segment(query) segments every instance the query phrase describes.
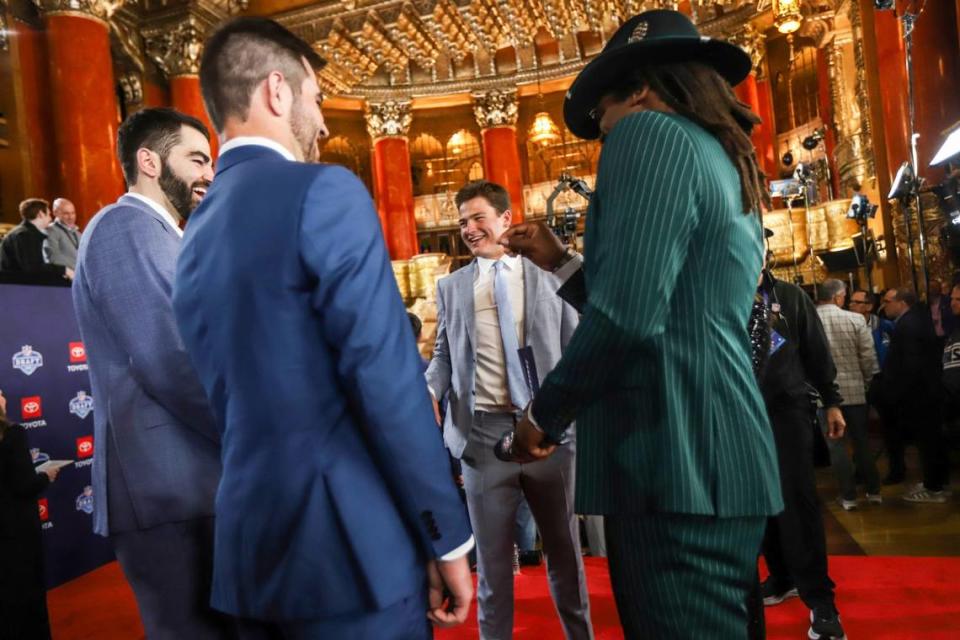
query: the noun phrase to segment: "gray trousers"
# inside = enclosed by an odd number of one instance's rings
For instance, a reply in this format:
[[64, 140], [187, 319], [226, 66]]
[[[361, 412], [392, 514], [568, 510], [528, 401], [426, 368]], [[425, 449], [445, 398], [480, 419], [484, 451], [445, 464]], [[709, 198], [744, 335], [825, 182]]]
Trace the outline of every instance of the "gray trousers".
[[521, 496], [525, 496], [541, 534], [550, 590], [567, 639], [593, 639], [593, 633], [589, 613], [589, 602], [579, 540], [579, 528], [574, 508], [575, 442], [560, 446], [549, 459], [529, 464], [506, 463], [496, 458], [492, 450], [502, 434], [514, 426], [514, 415], [476, 412], [467, 446], [462, 457], [462, 468], [468, 508], [477, 546], [478, 576], [478, 617], [481, 639], [486, 640], [508, 640], [512, 638], [514, 606], [514, 581], [512, 562], [516, 515]]
[[[838, 440], [827, 439], [831, 462], [839, 484], [841, 497], [845, 500], [856, 500], [857, 496], [855, 473], [847, 451], [848, 439], [852, 444], [856, 469], [866, 486], [866, 492], [872, 494], [880, 494], [880, 481], [873, 454], [870, 448], [867, 430], [868, 416], [868, 407], [864, 404], [846, 405], [840, 407], [846, 424], [845, 436]], [[821, 426], [825, 428], [825, 421], [821, 410]]]
[[239, 637], [232, 618], [212, 609], [209, 604], [212, 575], [214, 517], [160, 525], [150, 529], [111, 534], [111, 541], [123, 572], [134, 593], [147, 640], [225, 640]]

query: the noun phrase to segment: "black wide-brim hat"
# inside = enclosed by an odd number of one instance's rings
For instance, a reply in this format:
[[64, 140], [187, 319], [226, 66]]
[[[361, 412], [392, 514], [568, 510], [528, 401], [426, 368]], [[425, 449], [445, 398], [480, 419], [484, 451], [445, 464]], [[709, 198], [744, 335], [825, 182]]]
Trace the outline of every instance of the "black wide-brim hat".
[[712, 67], [733, 86], [745, 79], [752, 68], [751, 58], [743, 49], [731, 43], [702, 36], [689, 18], [680, 12], [668, 10], [650, 10], [628, 19], [614, 34], [601, 53], [582, 69], [567, 92], [564, 103], [564, 120], [571, 132], [583, 139], [596, 139], [600, 136], [599, 124], [591, 115], [604, 93], [640, 62], [670, 62], [699, 61]]

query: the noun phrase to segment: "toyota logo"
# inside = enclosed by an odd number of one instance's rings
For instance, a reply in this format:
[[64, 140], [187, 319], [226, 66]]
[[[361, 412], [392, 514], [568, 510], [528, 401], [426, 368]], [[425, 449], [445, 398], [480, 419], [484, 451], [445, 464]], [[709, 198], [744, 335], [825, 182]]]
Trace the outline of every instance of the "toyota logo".
[[40, 409], [40, 404], [34, 401], [24, 403], [23, 408], [24, 412], [31, 414], [38, 412]]

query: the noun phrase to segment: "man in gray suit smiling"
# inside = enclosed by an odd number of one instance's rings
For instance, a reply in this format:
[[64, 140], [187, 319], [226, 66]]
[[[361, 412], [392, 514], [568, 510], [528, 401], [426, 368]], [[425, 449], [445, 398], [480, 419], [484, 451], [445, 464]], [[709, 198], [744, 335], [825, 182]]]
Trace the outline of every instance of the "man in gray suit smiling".
[[435, 399], [450, 397], [443, 437], [453, 456], [462, 460], [464, 487], [477, 545], [479, 621], [481, 638], [489, 640], [511, 639], [513, 620], [513, 584], [512, 561], [514, 524], [519, 501], [525, 496], [541, 534], [551, 590], [567, 639], [593, 638], [579, 541], [579, 530], [573, 504], [575, 441], [572, 427], [553, 457], [543, 462], [524, 464], [502, 461], [494, 455], [494, 445], [509, 430], [532, 396], [524, 378], [519, 348], [529, 346], [540, 375], [544, 375], [554, 367], [578, 323], [577, 313], [555, 295], [559, 282], [522, 258], [508, 256], [497, 240], [512, 222], [509, 195], [501, 185], [478, 180], [463, 187], [456, 196], [462, 238], [476, 259], [437, 284], [438, 327], [435, 351], [425, 377]]
[[206, 396], [177, 330], [171, 302], [173, 278], [182, 235], [179, 225], [199, 203], [213, 177], [208, 133], [203, 123], [171, 109], [144, 109], [127, 118], [118, 131], [118, 152], [129, 191], [97, 214], [89, 224], [80, 243], [73, 297], [81, 334], [87, 349], [94, 407], [96, 453], [92, 470], [95, 501], [94, 532], [109, 537], [122, 569], [135, 594], [146, 635], [151, 640], [201, 640], [234, 637], [230, 622], [209, 608], [213, 547], [213, 500], [221, 474], [220, 439]]

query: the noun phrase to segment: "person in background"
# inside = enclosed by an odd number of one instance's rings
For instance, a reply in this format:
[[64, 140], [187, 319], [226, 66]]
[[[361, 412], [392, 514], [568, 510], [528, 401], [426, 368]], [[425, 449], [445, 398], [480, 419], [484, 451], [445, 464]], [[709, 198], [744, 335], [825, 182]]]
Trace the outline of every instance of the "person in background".
[[[846, 285], [838, 279], [827, 279], [817, 290], [817, 312], [823, 325], [837, 371], [836, 380], [843, 400], [840, 407], [846, 426], [845, 434], [852, 441], [857, 475], [866, 485], [866, 498], [870, 504], [881, 504], [880, 481], [873, 453], [870, 449], [867, 430], [868, 412], [866, 401], [866, 387], [879, 371], [873, 335], [861, 314], [843, 309], [846, 296]], [[847, 451], [847, 437], [829, 440], [831, 461], [840, 486], [839, 501], [843, 509], [849, 511], [857, 508], [856, 480]]]
[[950, 296], [949, 292], [943, 293], [944, 286], [939, 280], [931, 279], [928, 284], [928, 297], [927, 304], [931, 317], [936, 335], [943, 341], [952, 333], [956, 322], [955, 317], [951, 309]]
[[49, 273], [59, 275], [71, 280], [75, 276], [72, 268], [50, 263], [50, 250], [47, 231], [53, 221], [48, 201], [37, 198], [28, 198], [20, 203], [19, 208], [22, 223], [7, 233], [0, 245], [0, 271], [23, 273]]
[[849, 304], [850, 311], [861, 314], [864, 318], [872, 334], [878, 365], [882, 368], [895, 326], [893, 322], [873, 312], [875, 303], [873, 294], [865, 290], [860, 289], [853, 292], [850, 297]]
[[895, 417], [887, 432], [887, 448], [891, 467], [884, 484], [895, 484], [905, 481], [904, 449], [907, 438], [914, 437], [919, 447], [924, 481], [907, 489], [903, 496], [905, 501], [921, 503], [944, 503], [948, 497], [946, 489], [949, 473], [943, 436], [940, 406], [941, 399], [942, 347], [927, 309], [919, 303], [915, 292], [907, 287], [896, 290], [886, 307], [887, 314], [895, 319], [896, 327], [882, 373], [882, 398]]
[[49, 261], [53, 264], [75, 269], [80, 238], [80, 232], [76, 224], [77, 215], [74, 204], [65, 198], [58, 198], [53, 201], [52, 207], [54, 219], [51, 225], [47, 229], [49, 252]]
[[38, 474], [34, 469], [25, 431], [20, 425], [11, 424], [6, 417], [6, 399], [0, 390], [0, 640], [48, 640], [51, 636], [49, 624], [43, 570], [41, 527], [37, 499], [57, 477], [59, 470], [53, 469]]
[[[955, 326], [952, 333], [948, 336], [943, 353], [943, 373], [942, 377], [944, 397], [943, 414], [948, 421], [954, 420], [960, 416], [960, 326]], [[954, 316], [960, 317], [960, 284], [953, 287], [949, 295], [951, 310]]]

